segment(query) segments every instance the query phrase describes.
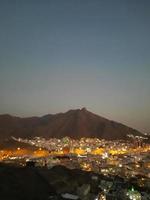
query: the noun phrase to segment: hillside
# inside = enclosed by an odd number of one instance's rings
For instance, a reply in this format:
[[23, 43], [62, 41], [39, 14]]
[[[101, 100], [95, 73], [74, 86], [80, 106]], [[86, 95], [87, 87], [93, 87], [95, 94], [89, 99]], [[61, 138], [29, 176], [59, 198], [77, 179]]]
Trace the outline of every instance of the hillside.
[[126, 126], [120, 123], [104, 118], [93, 113], [89, 111], [84, 108], [81, 109], [71, 110], [65, 113], [60, 113], [52, 115], [51, 114], [40, 117], [21, 118], [8, 115], [0, 115], [0, 139], [7, 138], [11, 136], [26, 138], [31, 138], [37, 136], [41, 136], [47, 138], [53, 137], [60, 138], [67, 136], [73, 138], [90, 137], [94, 137], [108, 139], [126, 139], [127, 134], [140, 135], [142, 134], [136, 130]]

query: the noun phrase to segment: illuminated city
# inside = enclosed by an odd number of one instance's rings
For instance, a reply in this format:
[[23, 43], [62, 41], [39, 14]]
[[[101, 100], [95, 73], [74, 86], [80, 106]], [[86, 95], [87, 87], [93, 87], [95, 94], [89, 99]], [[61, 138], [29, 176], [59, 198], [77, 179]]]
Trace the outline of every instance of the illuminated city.
[[150, 0], [0, 0], [0, 200], [150, 200]]
[[[18, 146], [16, 150], [12, 151], [0, 150], [1, 162], [24, 167], [30, 162], [34, 162], [36, 167], [45, 167], [50, 169], [57, 165], [64, 166], [70, 169], [80, 169], [84, 171], [90, 172], [90, 171], [103, 176], [102, 180], [98, 183], [101, 189], [104, 194], [100, 193], [98, 198], [102, 200], [103, 199], [115, 198], [118, 194], [116, 188], [114, 192], [110, 191], [115, 187], [113, 182], [117, 183], [118, 179], [115, 177], [120, 177], [120, 184], [133, 180], [133, 186], [138, 187], [139, 191], [134, 192], [134, 189], [127, 191], [128, 187], [124, 189], [124, 186], [122, 186], [123, 194], [126, 193], [126, 200], [127, 199], [133, 199], [137, 200], [144, 199], [148, 199], [149, 194], [150, 182], [150, 145], [147, 143], [145, 143], [145, 138], [129, 137], [130, 140], [126, 141], [120, 140], [112, 141], [108, 141], [103, 139], [93, 138], [82, 138], [79, 140], [72, 139], [68, 137], [65, 137], [61, 139], [52, 138], [50, 139], [45, 139], [40, 137], [36, 137], [32, 139], [27, 139], [17, 138], [13, 137], [12, 139], [18, 142], [26, 143], [38, 148], [34, 151], [21, 148]], [[143, 188], [147, 188], [145, 192], [142, 192]], [[96, 182], [97, 178], [96, 174], [94, 178]], [[120, 197], [121, 200], [125, 197]]]

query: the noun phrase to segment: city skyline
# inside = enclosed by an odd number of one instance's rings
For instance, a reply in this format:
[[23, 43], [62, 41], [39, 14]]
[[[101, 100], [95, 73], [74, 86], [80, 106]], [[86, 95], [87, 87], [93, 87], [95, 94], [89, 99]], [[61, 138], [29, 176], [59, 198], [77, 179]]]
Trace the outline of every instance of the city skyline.
[[150, 132], [150, 109], [149, 105], [150, 95], [150, 40], [149, 42], [150, 28], [149, 24], [150, 18], [149, 12], [150, 4], [148, 0], [142, 1], [138, 0], [134, 1], [100, 1], [96, 0], [92, 1], [58, 1], [39, 0], [37, 1], [6, 1], [2, 0], [0, 3], [0, 65], [0, 114], [8, 113], [12, 115], [26, 117], [65, 112], [70, 109], [75, 109], [85, 107], [89, 110], [99, 115], [125, 124], [144, 132]]

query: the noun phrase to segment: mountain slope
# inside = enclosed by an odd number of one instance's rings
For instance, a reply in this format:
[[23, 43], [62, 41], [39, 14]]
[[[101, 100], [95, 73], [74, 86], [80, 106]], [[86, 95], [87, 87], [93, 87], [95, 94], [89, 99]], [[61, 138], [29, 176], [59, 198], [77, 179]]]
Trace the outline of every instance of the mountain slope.
[[61, 113], [53, 115], [46, 115], [42, 117], [37, 117], [23, 118], [15, 117], [8, 115], [0, 115], [0, 138], [7, 138], [11, 136], [20, 137], [24, 138], [28, 137], [40, 136], [48, 138], [53, 137], [59, 138], [67, 136], [74, 138], [89, 137], [94, 137], [108, 139], [126, 139], [127, 134], [141, 135], [141, 133], [131, 128], [124, 125], [104, 118], [90, 112], [84, 108], [82, 109], [71, 110], [65, 113]]

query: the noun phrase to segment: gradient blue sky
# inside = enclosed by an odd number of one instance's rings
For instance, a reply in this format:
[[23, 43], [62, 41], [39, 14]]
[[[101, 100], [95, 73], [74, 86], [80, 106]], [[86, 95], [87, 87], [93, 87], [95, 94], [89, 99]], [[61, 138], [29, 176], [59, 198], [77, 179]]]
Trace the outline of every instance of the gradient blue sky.
[[0, 0], [0, 113], [8, 113], [13, 115], [22, 116], [43, 115], [49, 113], [63, 112], [72, 109], [84, 107], [100, 115], [120, 122], [143, 131], [150, 131], [150, 0]]

